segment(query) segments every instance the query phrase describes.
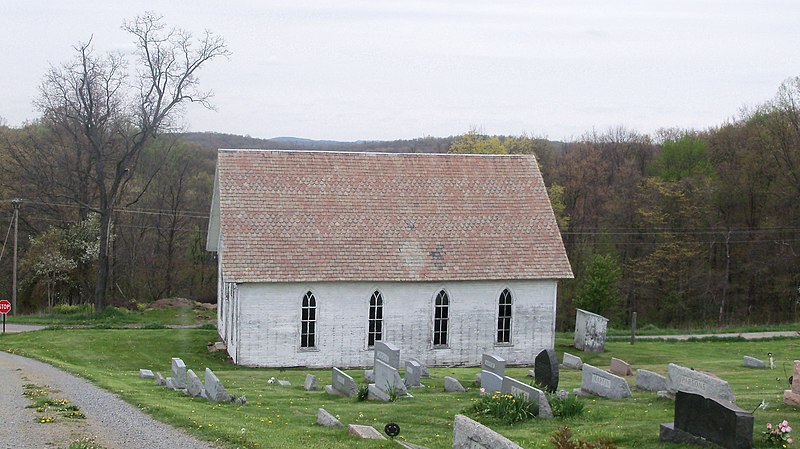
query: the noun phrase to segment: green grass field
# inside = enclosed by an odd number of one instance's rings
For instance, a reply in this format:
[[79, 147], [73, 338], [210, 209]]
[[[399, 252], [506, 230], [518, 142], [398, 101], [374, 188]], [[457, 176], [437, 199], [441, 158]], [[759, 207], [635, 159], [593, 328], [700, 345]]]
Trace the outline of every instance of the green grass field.
[[[448, 374], [470, 387], [477, 368], [432, 368], [430, 378], [422, 381], [430, 388], [412, 391], [416, 398], [391, 403], [363, 402], [303, 390], [302, 383], [308, 372], [318, 375], [321, 384], [330, 383], [330, 371], [259, 369], [242, 368], [229, 364], [221, 353], [207, 353], [206, 343], [216, 340], [216, 331], [207, 329], [67, 329], [3, 335], [0, 339], [0, 349], [40, 359], [89, 379], [159, 419], [187, 429], [199, 437], [237, 447], [266, 448], [366, 448], [393, 447], [389, 442], [359, 441], [347, 436], [344, 431], [314, 425], [318, 407], [323, 407], [346, 423], [370, 424], [380, 429], [390, 420], [399, 423], [405, 440], [434, 449], [451, 448], [453, 416], [466, 410], [478, 396], [477, 387], [459, 394], [444, 394], [442, 378]], [[764, 447], [759, 435], [766, 423], [786, 419], [800, 429], [800, 411], [782, 404], [782, 393], [787, 384], [783, 366], [790, 372], [790, 361], [800, 357], [800, 338], [756, 341], [638, 342], [633, 346], [625, 342], [610, 342], [603, 354], [580, 354], [584, 361], [606, 369], [612, 356], [622, 358], [636, 367], [664, 373], [669, 362], [711, 372], [730, 382], [740, 407], [752, 412], [763, 399], [770, 407], [755, 412], [756, 432], [755, 447]], [[563, 420], [533, 420], [511, 426], [485, 420], [481, 421], [526, 448], [550, 448], [549, 439], [553, 432], [564, 426], [570, 427], [577, 437], [591, 441], [603, 437], [612, 439], [620, 448], [689, 447], [658, 442], [658, 425], [673, 420], [673, 402], [656, 399], [655, 393], [634, 391], [634, 397], [624, 400], [586, 399], [586, 410], [582, 416]], [[192, 399], [138, 377], [140, 367], [168, 374], [173, 356], [180, 357], [201, 376], [205, 367], [211, 368], [232, 392], [247, 395], [248, 405], [241, 407], [231, 404], [213, 404], [200, 399]], [[766, 359], [766, 352], [774, 352], [779, 366], [777, 370], [754, 370], [741, 367], [744, 354]], [[570, 391], [580, 385], [580, 372], [562, 370], [560, 387]], [[577, 355], [567, 336], [560, 335], [555, 343], [560, 361], [563, 350]], [[506, 373], [521, 380], [526, 379], [528, 367], [513, 367]], [[291, 380], [292, 387], [268, 386], [267, 379], [273, 377]], [[357, 382], [363, 379], [362, 370], [349, 370]]]

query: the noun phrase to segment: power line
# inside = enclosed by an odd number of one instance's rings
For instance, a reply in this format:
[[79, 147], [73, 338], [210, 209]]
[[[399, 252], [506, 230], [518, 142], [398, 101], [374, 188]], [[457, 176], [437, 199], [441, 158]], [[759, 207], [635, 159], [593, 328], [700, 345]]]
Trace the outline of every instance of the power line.
[[14, 222], [14, 217], [13, 215], [17, 212], [14, 212], [10, 221], [6, 236], [3, 243], [2, 250], [0, 250], [0, 261], [2, 260], [8, 239], [9, 236]]
[[[210, 214], [197, 211], [185, 210], [150, 209], [146, 208], [124, 208], [120, 207], [115, 209], [115, 212], [122, 212], [126, 213], [146, 215], [179, 216], [189, 218], [195, 218], [208, 219]], [[28, 204], [72, 208], [79, 208], [83, 206], [72, 203], [57, 203], [24, 199], [21, 202]], [[0, 200], [0, 202], [10, 202], [14, 200]]]

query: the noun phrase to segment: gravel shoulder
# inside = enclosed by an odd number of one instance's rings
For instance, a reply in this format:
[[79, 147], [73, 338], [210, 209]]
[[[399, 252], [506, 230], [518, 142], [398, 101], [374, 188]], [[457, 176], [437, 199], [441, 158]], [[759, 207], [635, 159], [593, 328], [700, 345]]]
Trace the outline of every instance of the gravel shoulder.
[[19, 324], [6, 323], [6, 332], [8, 333], [25, 332], [30, 331], [41, 330], [47, 327], [43, 325]]
[[[112, 394], [88, 382], [42, 362], [0, 351], [0, 438], [0, 449], [17, 449], [66, 448], [71, 442], [83, 437], [94, 437], [97, 443], [109, 449], [132, 449], [136, 448], [165, 449], [213, 449], [218, 447], [210, 443], [201, 441], [177, 429], [155, 420]], [[50, 397], [61, 399], [68, 399], [72, 404], [77, 405], [86, 416], [85, 420], [58, 419], [55, 423], [43, 424], [36, 422], [37, 411], [25, 407], [31, 403], [23, 394], [25, 383], [46, 386], [55, 392]]]
[[[691, 338], [701, 339], [714, 337], [721, 338], [734, 338], [741, 337], [747, 340], [780, 337], [800, 337], [800, 332], [796, 331], [771, 331], [769, 332], [757, 332], [735, 333], [720, 333], [698, 334], [661, 335], [649, 336], [636, 336], [637, 340], [659, 339], [670, 340], [687, 340]], [[631, 338], [629, 337], [619, 337], [622, 338]]]

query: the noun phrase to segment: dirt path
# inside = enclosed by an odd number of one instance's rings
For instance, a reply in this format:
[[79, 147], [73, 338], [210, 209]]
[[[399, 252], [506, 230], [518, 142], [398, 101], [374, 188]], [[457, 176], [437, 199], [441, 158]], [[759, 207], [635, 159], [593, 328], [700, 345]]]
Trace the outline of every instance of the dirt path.
[[[687, 340], [691, 338], [707, 338], [711, 337], [726, 338], [732, 338], [741, 337], [748, 340], [777, 337], [800, 337], [800, 332], [796, 331], [773, 331], [771, 332], [758, 332], [736, 333], [721, 333], [699, 334], [660, 335], [652, 336], [636, 336], [637, 340], [657, 339], [674, 340]], [[630, 338], [628, 337], [614, 337], [617, 338]]]
[[[90, 383], [41, 362], [0, 351], [0, 435], [0, 449], [19, 449], [66, 448], [72, 442], [82, 437], [94, 437], [98, 444], [109, 449], [176, 449], [215, 449], [210, 443], [200, 441], [178, 430], [151, 418], [139, 410], [110, 393], [97, 387]], [[46, 414], [55, 418], [53, 423], [40, 423], [41, 413], [32, 408], [25, 408], [32, 403], [24, 394], [26, 384], [44, 388], [51, 399], [65, 399], [78, 407], [87, 419], [69, 419], [51, 411]]]
[[6, 323], [6, 332], [9, 333], [23, 332], [39, 330], [47, 328], [43, 325], [18, 324]]

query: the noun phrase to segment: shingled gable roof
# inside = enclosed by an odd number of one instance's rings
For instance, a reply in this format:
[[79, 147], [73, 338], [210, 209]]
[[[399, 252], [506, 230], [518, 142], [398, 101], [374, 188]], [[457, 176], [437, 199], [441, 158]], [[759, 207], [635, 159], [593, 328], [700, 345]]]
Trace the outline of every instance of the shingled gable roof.
[[518, 155], [498, 156], [402, 154], [292, 151], [219, 150], [207, 249], [216, 250], [221, 231], [222, 269], [226, 278], [238, 282], [356, 281], [412, 281], [546, 279], [572, 278], [572, 273], [538, 166], [533, 156]]

